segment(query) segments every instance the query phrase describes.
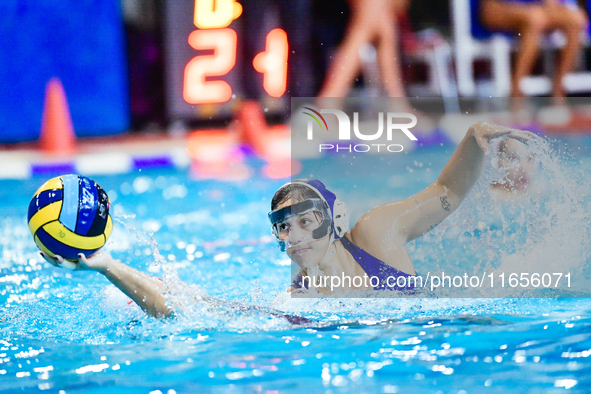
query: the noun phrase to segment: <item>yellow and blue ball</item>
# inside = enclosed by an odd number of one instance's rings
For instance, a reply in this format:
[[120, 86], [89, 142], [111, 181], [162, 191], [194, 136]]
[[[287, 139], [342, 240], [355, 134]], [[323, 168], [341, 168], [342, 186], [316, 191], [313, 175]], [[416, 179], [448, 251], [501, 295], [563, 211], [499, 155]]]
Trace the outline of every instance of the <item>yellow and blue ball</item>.
[[95, 182], [85, 177], [77, 175], [64, 175], [49, 180], [38, 189], [30, 203], [28, 213], [28, 220], [29, 228], [36, 244], [39, 248], [51, 257], [59, 255], [70, 261], [77, 261], [79, 252], [89, 257], [104, 245], [111, 234], [113, 223], [109, 213], [110, 203], [106, 192]]

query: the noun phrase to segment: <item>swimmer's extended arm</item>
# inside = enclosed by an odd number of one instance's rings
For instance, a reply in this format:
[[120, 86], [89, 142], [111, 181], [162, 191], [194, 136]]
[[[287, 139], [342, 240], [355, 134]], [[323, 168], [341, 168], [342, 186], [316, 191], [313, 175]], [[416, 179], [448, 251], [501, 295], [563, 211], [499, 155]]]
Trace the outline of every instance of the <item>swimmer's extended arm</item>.
[[536, 137], [532, 133], [483, 122], [472, 125], [435, 182], [422, 191], [410, 198], [405, 200], [384, 204], [365, 214], [358, 222], [352, 230], [352, 235], [356, 244], [369, 251], [392, 249], [400, 248], [405, 243], [418, 237], [431, 230], [459, 206], [479, 177], [483, 168], [485, 155], [489, 154], [491, 150], [489, 143], [491, 139], [503, 136], [514, 138], [524, 141]]
[[64, 260], [60, 255], [53, 258], [41, 252], [42, 256], [49, 262], [55, 266], [75, 270], [89, 270], [96, 271], [102, 274], [143, 309], [149, 315], [160, 318], [167, 317], [173, 313], [172, 309], [166, 305], [166, 300], [163, 295], [163, 283], [156, 278], [151, 277], [120, 262], [112, 258], [108, 253], [100, 252], [96, 253], [88, 258], [80, 254], [78, 263], [74, 263]]
[[535, 134], [528, 132], [485, 122], [479, 122], [472, 125], [435, 182], [428, 187], [411, 198], [419, 210], [406, 216], [401, 222], [402, 228], [406, 229], [407, 241], [417, 238], [432, 229], [456, 209], [467, 195], [480, 176], [484, 166], [484, 157], [491, 153], [490, 140], [500, 137], [514, 138], [525, 142], [532, 138], [536, 138]]

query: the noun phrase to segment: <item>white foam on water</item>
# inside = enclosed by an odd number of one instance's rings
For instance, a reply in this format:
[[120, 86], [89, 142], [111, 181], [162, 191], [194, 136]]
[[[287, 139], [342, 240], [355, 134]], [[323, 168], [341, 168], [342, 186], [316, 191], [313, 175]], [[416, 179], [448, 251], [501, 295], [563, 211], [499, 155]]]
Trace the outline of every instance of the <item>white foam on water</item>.
[[[487, 286], [479, 295], [490, 297], [525, 296], [522, 286], [511, 289], [506, 285], [510, 274], [531, 276], [536, 273], [540, 278], [545, 274], [563, 273], [560, 289], [588, 293], [590, 237], [589, 190], [583, 171], [569, 153], [559, 143], [537, 138], [527, 144], [527, 152], [537, 165], [538, 169], [531, 188], [525, 195], [510, 195], [506, 201], [501, 201], [489, 193], [489, 185], [508, 182], [506, 170], [493, 165], [499, 158], [494, 156], [487, 160], [483, 175], [458, 209], [439, 226], [419, 240], [411, 249], [420, 258], [414, 261], [420, 271], [421, 261], [427, 261], [428, 268], [436, 272], [444, 271], [450, 274], [479, 275], [484, 272], [494, 275], [495, 283], [500, 284], [499, 276], [505, 274], [505, 288]], [[570, 288], [566, 288], [564, 275], [570, 273]], [[553, 283], [558, 276], [553, 276]]]
[[[505, 170], [493, 165], [496, 158], [493, 154], [487, 160], [483, 175], [458, 209], [439, 226], [409, 247], [419, 273], [444, 271], [448, 275], [478, 274], [506, 275], [505, 288], [486, 286], [469, 294], [477, 299], [458, 298], [454, 299], [436, 297], [459, 296], [457, 292], [439, 289], [433, 294], [435, 298], [308, 298], [294, 298], [281, 288], [273, 295], [261, 296], [253, 289], [254, 296], [242, 303], [211, 297], [203, 287], [181, 281], [174, 267], [159, 254], [156, 243], [150, 238], [149, 242], [155, 262], [163, 272], [167, 297], [177, 313], [177, 320], [181, 326], [205, 329], [245, 331], [283, 329], [290, 326], [279, 316], [283, 313], [305, 316], [325, 324], [358, 320], [377, 322], [392, 319], [419, 318], [425, 316], [447, 316], [457, 314], [492, 314], [510, 311], [520, 314], [540, 313], [541, 309], [552, 312], [552, 303], [540, 300], [490, 299], [496, 297], [527, 297], [531, 288], [508, 288], [508, 278], [511, 273], [522, 274], [571, 273], [571, 291], [585, 291], [589, 253], [589, 236], [588, 191], [583, 172], [577, 168], [576, 163], [558, 143], [539, 138], [528, 144], [527, 150], [538, 166], [535, 184], [527, 195], [500, 202], [490, 195], [488, 188], [494, 182], [507, 182]], [[544, 296], [555, 297], [555, 293], [547, 292]]]
[[[417, 319], [436, 316], [514, 314], [521, 315], [551, 313], [556, 305], [552, 300], [440, 298], [449, 295], [444, 291], [435, 291], [436, 298], [407, 299], [403, 298], [294, 298], [285, 291], [290, 268], [279, 262], [279, 253], [266, 243], [253, 244], [247, 257], [229, 235], [236, 223], [227, 223], [203, 211], [184, 213], [185, 218], [192, 218], [189, 237], [185, 242], [195, 244], [207, 254], [202, 260], [171, 259], [167, 248], [168, 238], [183, 237], [187, 234], [165, 233], [175, 225], [167, 217], [140, 221], [120, 211], [113, 218], [122, 225], [116, 227], [106, 249], [130, 260], [123, 262], [163, 279], [166, 297], [176, 313], [176, 319], [162, 321], [147, 317], [136, 308], [130, 308], [122, 303], [103, 303], [88, 294], [95, 292], [101, 299], [104, 280], [92, 273], [68, 273], [50, 268], [42, 274], [36, 267], [45, 264], [32, 258], [33, 248], [25, 223], [4, 220], [1, 230], [6, 241], [1, 264], [13, 270], [8, 296], [12, 307], [4, 309], [13, 319], [9, 329], [38, 337], [98, 343], [120, 337], [153, 337], [188, 330], [243, 331], [285, 330], [293, 327], [283, 315], [302, 316], [326, 325], [355, 321], [367, 324], [391, 320]], [[579, 163], [565, 152], [560, 143], [539, 139], [529, 145], [528, 150], [538, 163], [536, 194], [502, 203], [489, 196], [488, 187], [494, 181], [503, 182], [506, 173], [492, 165], [493, 157], [488, 158], [484, 174], [459, 208], [439, 226], [408, 247], [418, 272], [422, 274], [444, 271], [453, 274], [544, 272], [571, 272], [572, 291], [586, 292], [585, 284], [589, 281], [589, 187]], [[219, 239], [230, 243], [209, 253], [192, 234], [212, 226], [220, 228]], [[482, 297], [525, 296], [529, 289], [516, 289], [512, 292], [498, 288], [486, 288], [475, 294]], [[220, 272], [238, 283], [224, 288], [223, 278], [216, 284], [191, 279], [201, 275], [210, 277]], [[255, 210], [250, 204], [234, 212], [227, 211], [226, 216], [248, 222]], [[222, 251], [231, 255], [222, 262], [216, 262], [213, 254]], [[151, 231], [159, 231], [159, 246], [153, 238]], [[258, 268], [252, 263], [258, 259]]]

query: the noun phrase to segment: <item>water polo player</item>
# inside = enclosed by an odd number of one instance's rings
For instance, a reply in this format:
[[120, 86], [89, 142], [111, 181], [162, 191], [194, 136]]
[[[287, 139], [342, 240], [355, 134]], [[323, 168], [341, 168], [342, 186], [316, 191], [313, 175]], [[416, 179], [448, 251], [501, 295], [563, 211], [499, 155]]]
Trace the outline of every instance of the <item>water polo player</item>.
[[[318, 272], [328, 276], [336, 274], [378, 276], [381, 282], [373, 288], [382, 288], [384, 276], [392, 274], [411, 275], [416, 272], [405, 248], [405, 243], [422, 235], [437, 225], [458, 207], [480, 175], [484, 162], [484, 156], [490, 154], [489, 140], [504, 136], [524, 141], [533, 138], [534, 134], [487, 123], [477, 123], [471, 127], [436, 181], [425, 190], [406, 200], [384, 204], [366, 213], [349, 232], [346, 227], [347, 221], [343, 205], [318, 181], [293, 182], [282, 188], [275, 194], [269, 216], [272, 222], [274, 232], [280, 245], [301, 268], [299, 277]], [[81, 254], [77, 263], [65, 260], [60, 256], [51, 257], [43, 253], [43, 257], [54, 266], [75, 270], [92, 270], [102, 274], [150, 315], [158, 317], [169, 317], [173, 311], [167, 304], [163, 283], [114, 259], [107, 253], [100, 251], [88, 258]], [[298, 288], [297, 277], [294, 285]]]
[[290, 289], [315, 288], [323, 293], [337, 289], [381, 289], [406, 290], [413, 287], [414, 282], [410, 280], [398, 280], [399, 276], [408, 277], [416, 274], [414, 266], [405, 248], [405, 244], [431, 230], [457, 208], [480, 176], [484, 163], [484, 158], [491, 150], [489, 143], [491, 139], [505, 136], [523, 141], [536, 136], [531, 133], [479, 121], [470, 128], [436, 181], [424, 190], [405, 200], [383, 204], [364, 214], [349, 232], [348, 227], [348, 216], [343, 203], [318, 180], [295, 180], [281, 187], [273, 197], [269, 214], [273, 232], [281, 249], [301, 268]]

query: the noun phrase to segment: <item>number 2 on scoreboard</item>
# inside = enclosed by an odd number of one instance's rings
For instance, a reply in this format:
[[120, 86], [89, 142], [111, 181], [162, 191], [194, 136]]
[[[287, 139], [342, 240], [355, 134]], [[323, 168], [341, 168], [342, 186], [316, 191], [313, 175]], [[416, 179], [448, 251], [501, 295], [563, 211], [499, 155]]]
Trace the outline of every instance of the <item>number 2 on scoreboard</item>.
[[226, 28], [211, 30], [195, 30], [188, 36], [189, 45], [196, 50], [213, 50], [213, 55], [202, 55], [195, 57], [186, 65], [184, 74], [183, 95], [184, 100], [190, 104], [219, 103], [228, 101], [232, 95], [232, 88], [227, 82], [219, 80], [206, 80], [206, 77], [215, 76], [222, 76], [226, 74], [234, 67], [236, 60], [237, 34], [234, 30]]

